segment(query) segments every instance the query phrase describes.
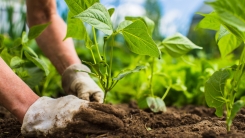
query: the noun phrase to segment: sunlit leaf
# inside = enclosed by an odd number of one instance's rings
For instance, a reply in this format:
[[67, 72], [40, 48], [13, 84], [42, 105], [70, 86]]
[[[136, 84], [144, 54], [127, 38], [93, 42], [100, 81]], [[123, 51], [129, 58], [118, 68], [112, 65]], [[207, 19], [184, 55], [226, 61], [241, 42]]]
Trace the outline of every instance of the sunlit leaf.
[[122, 22], [121, 22], [118, 27], [117, 30], [117, 31], [121, 31], [126, 27], [133, 23], [134, 22], [126, 20]]
[[216, 36], [216, 40], [218, 44], [221, 55], [223, 58], [233, 51], [241, 45], [242, 41], [239, 37], [237, 37], [233, 34], [228, 31], [227, 29], [222, 26], [221, 26], [220, 30], [217, 32]]
[[135, 53], [141, 55], [147, 55], [155, 57], [160, 57], [160, 51], [154, 41], [148, 33], [147, 28], [143, 21], [139, 20], [137, 20], [135, 21], [122, 30], [122, 35], [123, 33], [124, 38], [128, 44], [130, 50]]
[[130, 70], [125, 71], [121, 73], [116, 77], [112, 79], [114, 80], [120, 80], [126, 76], [133, 73], [138, 72], [143, 69], [145, 69], [145, 66], [136, 66], [135, 68], [136, 69]]
[[38, 37], [50, 24], [50, 22], [48, 23], [42, 24], [33, 26], [31, 27], [28, 33], [28, 37], [29, 41]]
[[73, 17], [83, 20], [82, 21], [87, 23], [99, 30], [100, 30], [106, 34], [109, 35], [111, 35], [113, 32], [112, 21], [111, 23], [110, 15], [108, 11], [103, 5], [99, 3], [96, 3], [84, 11]]
[[220, 19], [226, 27], [230, 31], [233, 33], [238, 35], [245, 40], [245, 11], [244, 13], [245, 2], [241, 0], [214, 0], [216, 1], [208, 2], [206, 3], [210, 5], [214, 8]]
[[65, 0], [66, 4], [67, 4], [69, 9], [72, 13], [76, 15], [77, 14], [81, 13], [82, 12], [94, 4], [95, 3], [100, 1], [98, 0]]
[[186, 37], [179, 33], [176, 34], [167, 38], [162, 41], [161, 45], [163, 45], [165, 49], [168, 53], [169, 54], [173, 57], [179, 57], [183, 55], [184, 55], [190, 51], [194, 49], [201, 49], [203, 48], [196, 45], [192, 42]]
[[148, 31], [149, 34], [152, 35], [155, 27], [155, 24], [153, 20], [152, 22], [152, 20], [145, 16], [139, 17], [130, 17], [128, 16], [124, 18], [127, 20], [129, 20], [134, 21], [140, 19], [141, 20], [146, 24]]
[[82, 21], [76, 18], [71, 18], [75, 15], [71, 12], [68, 12], [67, 25], [68, 23], [67, 28], [67, 33], [65, 39], [69, 37], [70, 37], [80, 40], [84, 40], [88, 43], [92, 44], [92, 42], [89, 37], [85, 27]]
[[219, 18], [216, 12], [212, 12], [208, 14], [196, 13], [201, 15], [205, 17], [199, 22], [197, 27], [206, 29], [215, 30], [219, 30], [220, 28], [221, 22], [220, 24]]

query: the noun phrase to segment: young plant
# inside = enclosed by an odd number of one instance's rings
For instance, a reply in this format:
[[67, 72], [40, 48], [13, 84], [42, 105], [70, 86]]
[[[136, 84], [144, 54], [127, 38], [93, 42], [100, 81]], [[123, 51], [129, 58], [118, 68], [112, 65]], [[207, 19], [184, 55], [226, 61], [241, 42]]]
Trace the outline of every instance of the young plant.
[[[151, 73], [150, 76], [149, 87], [151, 95], [148, 97], [146, 99], [147, 104], [150, 109], [154, 112], [164, 112], [166, 111], [166, 107], [164, 101], [164, 100], [172, 87], [173, 88], [177, 86], [179, 86], [179, 84], [174, 84], [171, 78], [167, 74], [160, 72], [155, 72], [154, 69], [156, 60], [153, 57], [150, 66]], [[203, 49], [193, 43], [186, 37], [178, 33], [175, 34], [175, 35], [168, 37], [162, 41], [158, 47], [162, 50], [161, 51], [165, 52], [171, 56], [171, 57], [175, 58], [184, 57], [182, 56], [194, 49]], [[166, 83], [167, 88], [165, 92], [162, 96], [162, 97], [155, 96], [154, 92], [153, 88], [154, 89], [152, 85], [154, 76], [160, 76], [164, 78]]]
[[[206, 2], [214, 8], [214, 11], [209, 14], [200, 14], [205, 17], [200, 22], [198, 26], [202, 28], [209, 29], [217, 31], [216, 36], [216, 41], [219, 47], [222, 58], [229, 54], [237, 48], [244, 44], [245, 40], [245, 13], [243, 12], [243, 8], [245, 5], [244, 1], [238, 0], [226, 1], [228, 0], [216, 0], [212, 2]], [[236, 97], [236, 94], [239, 89], [240, 82], [244, 73], [245, 57], [245, 50], [243, 45], [242, 49], [243, 49], [241, 53], [239, 63], [233, 66], [224, 68], [220, 70], [215, 72], [209, 79], [206, 83], [205, 88], [205, 95], [206, 101], [208, 106], [216, 109], [216, 115], [220, 117], [223, 116], [224, 110], [226, 111], [226, 118], [227, 130], [229, 131], [232, 124], [232, 121], [235, 117], [237, 113], [245, 104], [245, 99], [240, 97]], [[238, 101], [237, 98], [241, 98]]]
[[[32, 40], [39, 36], [42, 32], [49, 24], [50, 23], [45, 23], [47, 24], [43, 24], [31, 27], [28, 33], [24, 32], [22, 34], [21, 38], [18, 38], [13, 42], [6, 37], [2, 35], [0, 35], [0, 55], [3, 60], [11, 67], [16, 74], [32, 88], [34, 88], [43, 78], [49, 74], [49, 71], [45, 63], [40, 59], [39, 59], [37, 55], [29, 46]], [[31, 62], [37, 67], [30, 67], [29, 63]], [[39, 69], [35, 68], [38, 67]], [[41, 69], [42, 71], [38, 70]]]
[[[143, 19], [132, 19], [126, 20], [122, 22], [114, 29], [115, 25], [112, 24], [111, 19], [114, 9], [107, 10], [103, 5], [99, 3], [99, 0], [65, 0], [69, 8], [68, 19], [68, 25], [66, 38], [71, 37], [85, 41], [86, 46], [90, 51], [93, 58], [93, 62], [84, 61], [82, 62], [90, 66], [93, 71], [91, 75], [95, 76], [98, 78], [101, 85], [104, 90], [106, 96], [109, 91], [124, 77], [132, 73], [137, 72], [146, 67], [138, 65], [132, 70], [123, 70], [118, 74], [114, 74], [114, 71], [112, 70], [114, 53], [113, 54], [113, 50], [115, 45], [115, 40], [117, 35], [122, 35], [124, 39], [127, 43], [130, 50], [134, 53], [141, 55], [146, 55], [160, 58], [160, 51], [150, 35], [149, 34], [150, 28], [147, 28], [147, 26]], [[97, 40], [99, 30], [105, 34], [104, 39], [104, 43], [102, 49], [100, 49]], [[93, 40], [91, 40], [90, 36], [86, 29], [85, 23], [91, 26], [92, 32]]]

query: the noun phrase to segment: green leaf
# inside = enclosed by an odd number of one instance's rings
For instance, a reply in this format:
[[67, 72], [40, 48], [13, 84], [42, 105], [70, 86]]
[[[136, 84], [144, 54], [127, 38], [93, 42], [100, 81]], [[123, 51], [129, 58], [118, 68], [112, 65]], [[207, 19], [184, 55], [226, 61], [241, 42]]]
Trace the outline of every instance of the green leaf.
[[21, 42], [23, 45], [27, 43], [29, 41], [28, 36], [26, 32], [22, 32]]
[[81, 40], [85, 39], [83, 40], [87, 41], [91, 41], [86, 30], [86, 28], [81, 20], [80, 20], [76, 18], [71, 18], [75, 15], [71, 12], [68, 12], [67, 23], [68, 24], [67, 27], [67, 33], [65, 39], [69, 37], [70, 37]]
[[118, 80], [116, 81], [120, 80], [126, 76], [133, 73], [138, 72], [141, 70], [147, 68], [144, 66], [136, 66], [135, 69], [126, 71], [124, 71], [121, 73], [117, 75], [118, 76], [112, 79], [114, 80]]
[[166, 106], [163, 100], [158, 97], [147, 97], [146, 99], [148, 107], [152, 110], [150, 111], [152, 111], [156, 113], [161, 112], [166, 112], [167, 108], [166, 110]]
[[140, 19], [141, 20], [146, 24], [148, 31], [149, 34], [152, 35], [155, 27], [155, 25], [154, 21], [153, 21], [147, 17], [145, 16], [141, 16], [143, 17], [125, 17], [126, 20], [130, 20], [133, 21]]
[[17, 38], [16, 40], [15, 38], [12, 48], [14, 48], [18, 47], [22, 45], [22, 39], [21, 38]]
[[129, 45], [129, 49], [133, 52], [140, 55], [147, 55], [155, 57], [160, 57], [160, 51], [154, 41], [148, 33], [148, 32], [147, 28], [143, 21], [139, 20], [137, 20], [135, 21], [122, 30], [122, 35], [123, 33], [124, 38], [128, 44]]
[[219, 48], [222, 58], [224, 58], [226, 56], [241, 45], [242, 41], [239, 37], [237, 37], [233, 34], [228, 31], [227, 29], [222, 26], [221, 26], [219, 31], [218, 31], [216, 36], [216, 40], [218, 44]]
[[227, 79], [230, 77], [230, 73], [228, 69], [223, 69], [219, 71], [216, 71], [209, 79], [205, 84], [205, 96], [206, 102], [209, 107], [213, 107], [216, 108], [216, 112], [215, 114], [220, 117], [223, 115], [223, 109], [226, 102], [226, 99], [224, 91]]
[[18, 68], [22, 66], [25, 62], [24, 60], [19, 57], [15, 56], [12, 58], [11, 57], [10, 66], [13, 70], [13, 68]]
[[212, 12], [208, 14], [196, 13], [205, 17], [199, 22], [197, 27], [206, 29], [215, 30], [219, 30], [220, 28], [221, 22], [220, 24], [219, 17], [216, 12]]
[[103, 32], [108, 35], [111, 35], [113, 32], [112, 21], [111, 23], [110, 15], [108, 11], [103, 5], [99, 3], [96, 3], [90, 7], [86, 10], [75, 16], [73, 17], [76, 18], [81, 19], [82, 21], [87, 23], [89, 24], [97, 29], [101, 30]]
[[66, 4], [67, 4], [69, 9], [72, 13], [76, 15], [77, 14], [81, 13], [82, 12], [94, 4], [95, 3], [100, 1], [98, 0], [65, 0]]
[[24, 71], [26, 71], [28, 75], [28, 76], [21, 79], [31, 88], [33, 88], [39, 84], [40, 84], [40, 83], [44, 78], [44, 72], [40, 69], [36, 67], [32, 68], [24, 68]]
[[48, 23], [38, 25], [32, 26], [29, 31], [28, 36], [29, 41], [38, 37], [50, 24], [50, 22]]
[[24, 49], [27, 53], [28, 52], [29, 55], [33, 57], [38, 58], [37, 54], [29, 47], [25, 47]]
[[48, 76], [49, 72], [48, 67], [45, 63], [46, 62], [44, 62], [38, 58], [33, 56], [34, 55], [30, 55], [30, 51], [29, 51], [25, 49], [24, 52], [25, 55], [27, 59], [34, 63], [34, 64], [45, 72], [45, 76]]
[[[217, 44], [218, 43], [220, 39], [223, 39], [221, 38], [231, 33], [226, 29], [226, 28], [221, 25], [219, 31], [218, 29], [218, 33], [215, 35], [218, 36], [216, 39]], [[217, 35], [217, 34], [218, 34], [219, 35]]]
[[133, 23], [134, 22], [126, 20], [122, 22], [121, 22], [118, 27], [116, 31], [119, 32], [121, 31], [126, 27]]
[[228, 119], [228, 124], [227, 124], [229, 128], [232, 124], [232, 121], [235, 117], [238, 112], [245, 106], [245, 102], [243, 100], [239, 100], [237, 101], [233, 104], [230, 116]]
[[110, 8], [109, 10], [108, 8], [109, 15], [112, 16], [115, 10], [115, 8]]
[[245, 11], [244, 13], [245, 2], [241, 0], [216, 0], [212, 2], [207, 2], [208, 4], [212, 6], [217, 13], [220, 19], [226, 27], [228, 29], [233, 33], [239, 35], [239, 37], [243, 38], [244, 41], [245, 39]]
[[164, 47], [170, 56], [171, 55], [173, 57], [179, 57], [183, 55], [184, 55], [190, 51], [194, 49], [202, 49], [202, 47], [200, 47], [191, 42], [188, 38], [179, 33], [176, 34], [165, 39], [161, 42], [161, 45], [164, 46]]

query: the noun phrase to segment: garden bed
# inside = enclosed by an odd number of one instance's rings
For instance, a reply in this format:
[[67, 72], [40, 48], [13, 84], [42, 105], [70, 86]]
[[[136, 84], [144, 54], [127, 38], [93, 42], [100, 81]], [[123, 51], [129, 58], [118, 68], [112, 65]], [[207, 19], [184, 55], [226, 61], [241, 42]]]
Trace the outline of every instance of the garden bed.
[[[245, 131], [245, 109], [243, 109], [239, 112], [234, 120], [231, 128], [231, 132], [227, 133], [226, 129], [225, 118], [217, 118], [214, 113], [216, 110], [201, 106], [193, 106], [191, 105], [180, 108], [172, 107], [168, 107], [167, 113], [160, 113], [156, 114], [148, 111], [139, 110], [134, 102], [132, 102], [129, 104], [116, 105], [119, 106], [127, 111], [127, 116], [123, 120], [125, 127], [117, 130], [109, 131], [107, 133], [97, 134], [80, 134], [69, 132], [62, 131], [57, 135], [51, 137], [62, 137], [66, 138], [71, 137], [75, 138], [92, 137], [105, 137], [109, 138], [114, 137], [131, 137], [129, 138], [138, 137], [150, 138], [154, 137], [159, 138], [165, 137], [176, 138], [180, 137], [191, 138], [204, 137], [208, 138], [221, 137], [234, 137], [238, 138], [240, 137], [244, 137]], [[17, 122], [17, 120], [8, 112], [2, 107], [0, 107], [0, 138], [23, 138], [20, 131], [21, 124]]]

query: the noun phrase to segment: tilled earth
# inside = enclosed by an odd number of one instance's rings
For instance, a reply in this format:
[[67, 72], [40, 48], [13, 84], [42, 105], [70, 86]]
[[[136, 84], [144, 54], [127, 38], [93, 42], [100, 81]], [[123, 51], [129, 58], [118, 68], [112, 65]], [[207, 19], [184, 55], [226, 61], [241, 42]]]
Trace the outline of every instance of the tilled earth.
[[[143, 110], [138, 109], [136, 104], [132, 102], [128, 104], [115, 105], [125, 110], [127, 114], [123, 120], [124, 124], [124, 127], [116, 130], [112, 130], [105, 133], [99, 134], [89, 134], [77, 133], [66, 131], [62, 131], [49, 137], [66, 138], [94, 138], [98, 137], [111, 138], [139, 138], [137, 137], [146, 138], [197, 138], [201, 137], [206, 138], [245, 138], [245, 109], [241, 110], [234, 120], [231, 129], [231, 131], [227, 133], [226, 129], [225, 118], [217, 118], [214, 113], [216, 110], [201, 106], [193, 106], [191, 105], [180, 108], [172, 107], [168, 107], [167, 112], [163, 113], [158, 113], [156, 114], [149, 111]], [[0, 107], [0, 138], [24, 138], [20, 132], [21, 124], [7, 111], [2, 107]]]

